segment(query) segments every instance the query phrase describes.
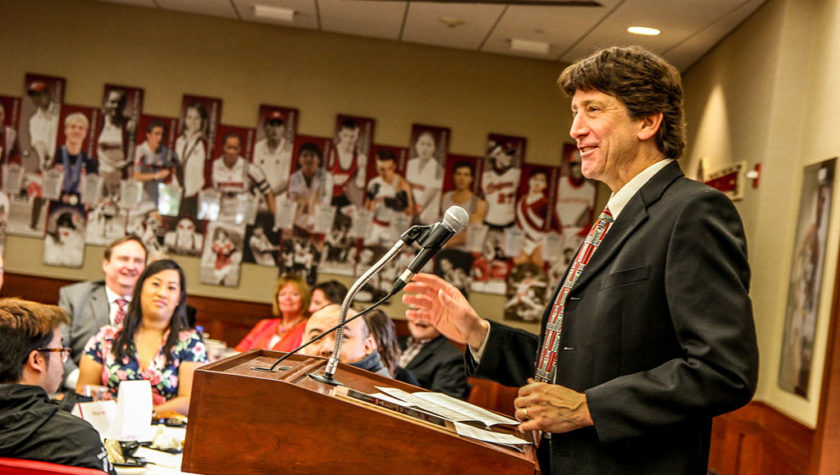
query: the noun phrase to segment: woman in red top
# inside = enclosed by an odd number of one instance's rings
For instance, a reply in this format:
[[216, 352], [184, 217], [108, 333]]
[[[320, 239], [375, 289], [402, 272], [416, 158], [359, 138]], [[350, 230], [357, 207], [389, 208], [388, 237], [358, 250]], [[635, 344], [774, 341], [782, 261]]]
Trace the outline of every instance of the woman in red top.
[[245, 351], [258, 348], [287, 352], [301, 345], [306, 323], [311, 297], [311, 293], [308, 285], [301, 277], [291, 274], [286, 274], [278, 280], [274, 290], [273, 313], [277, 318], [261, 320], [235, 348], [238, 351]]

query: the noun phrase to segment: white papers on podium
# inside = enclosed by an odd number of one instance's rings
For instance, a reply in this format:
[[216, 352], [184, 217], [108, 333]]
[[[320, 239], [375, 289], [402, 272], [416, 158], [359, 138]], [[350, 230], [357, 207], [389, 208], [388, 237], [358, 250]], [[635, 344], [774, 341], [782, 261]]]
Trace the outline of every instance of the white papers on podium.
[[510, 434], [500, 433], [474, 427], [458, 422], [454, 422], [457, 434], [462, 436], [493, 443], [511, 446], [524, 445], [528, 445], [533, 443]]
[[474, 421], [482, 423], [487, 427], [499, 424], [518, 425], [518, 421], [492, 412], [456, 398], [438, 392], [422, 392], [410, 393], [396, 388], [382, 387], [377, 387], [377, 389], [390, 396], [401, 400], [426, 411], [455, 422], [463, 422]]

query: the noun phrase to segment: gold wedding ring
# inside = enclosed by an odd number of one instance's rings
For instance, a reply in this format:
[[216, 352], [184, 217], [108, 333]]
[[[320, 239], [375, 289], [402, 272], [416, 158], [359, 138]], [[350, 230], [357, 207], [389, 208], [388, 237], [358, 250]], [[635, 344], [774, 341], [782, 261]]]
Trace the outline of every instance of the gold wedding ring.
[[527, 411], [527, 408], [523, 408], [523, 412], [525, 420], [529, 420], [530, 418]]

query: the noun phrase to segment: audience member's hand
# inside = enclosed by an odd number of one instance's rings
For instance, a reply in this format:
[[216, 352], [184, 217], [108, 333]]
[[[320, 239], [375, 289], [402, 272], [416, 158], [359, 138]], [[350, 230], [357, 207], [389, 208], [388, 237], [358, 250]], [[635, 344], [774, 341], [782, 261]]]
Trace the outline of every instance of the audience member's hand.
[[519, 430], [523, 432], [538, 430], [549, 433], [566, 433], [584, 427], [593, 425], [585, 394], [577, 392], [560, 385], [539, 383], [529, 377], [527, 385], [519, 388], [518, 397], [514, 400], [515, 412], [515, 417], [522, 422], [519, 426]]
[[462, 344], [469, 344], [474, 348], [480, 347], [489, 329], [489, 324], [485, 319], [480, 318], [463, 295], [456, 287], [435, 275], [420, 273], [415, 276], [411, 282], [406, 285], [402, 301], [411, 307], [406, 312], [406, 319], [413, 321], [418, 320], [428, 322], [449, 339]]

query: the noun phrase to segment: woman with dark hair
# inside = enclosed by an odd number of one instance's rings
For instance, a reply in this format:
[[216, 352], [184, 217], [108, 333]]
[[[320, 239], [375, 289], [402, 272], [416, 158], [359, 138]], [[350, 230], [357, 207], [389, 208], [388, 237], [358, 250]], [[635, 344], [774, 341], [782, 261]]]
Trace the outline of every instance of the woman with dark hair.
[[298, 347], [302, 342], [308, 316], [311, 296], [310, 290], [304, 278], [294, 274], [287, 274], [277, 280], [275, 287], [272, 310], [275, 318], [261, 320], [257, 323], [240, 343], [235, 346], [236, 351], [245, 351], [258, 348], [287, 352]]
[[337, 304], [341, 305], [348, 291], [347, 287], [343, 284], [335, 280], [332, 280], [319, 283], [312, 287], [311, 300], [308, 313], [312, 314], [331, 303]]
[[193, 375], [196, 368], [207, 362], [206, 348], [199, 333], [187, 324], [186, 298], [187, 294], [185, 278], [182, 270], [176, 262], [166, 259], [152, 262], [139, 277], [122, 326], [105, 325], [89, 340], [80, 363], [80, 372], [75, 392], [80, 393], [85, 385], [104, 385], [109, 387], [112, 395], [116, 397], [120, 382], [127, 380], [148, 380], [151, 385], [155, 416], [171, 411], [186, 415], [188, 411]]
[[394, 379], [414, 385], [419, 387], [419, 383], [413, 374], [408, 370], [400, 366], [399, 363], [401, 352], [397, 341], [395, 325], [389, 316], [379, 309], [375, 309], [364, 316], [368, 327], [375, 341], [383, 364]]

